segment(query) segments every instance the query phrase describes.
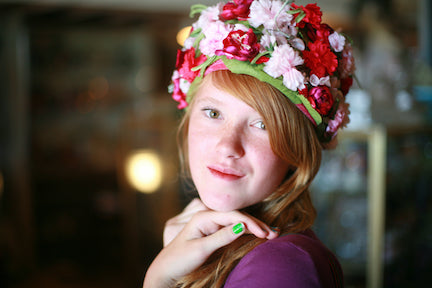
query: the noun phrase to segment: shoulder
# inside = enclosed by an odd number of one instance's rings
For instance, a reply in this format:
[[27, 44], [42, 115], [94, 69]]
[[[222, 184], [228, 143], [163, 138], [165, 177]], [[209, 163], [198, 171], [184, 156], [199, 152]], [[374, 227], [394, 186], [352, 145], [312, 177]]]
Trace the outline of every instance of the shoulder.
[[287, 287], [289, 282], [289, 287], [324, 287], [328, 286], [337, 287], [336, 285], [326, 285], [331, 279], [322, 279], [328, 273], [331, 273], [331, 265], [329, 265], [329, 258], [335, 258], [330, 260], [338, 262], [333, 255], [316, 237], [311, 231], [300, 234], [289, 234], [266, 242], [257, 246], [244, 257], [228, 276], [225, 287], [227, 288], [244, 287], [252, 288], [257, 287]]

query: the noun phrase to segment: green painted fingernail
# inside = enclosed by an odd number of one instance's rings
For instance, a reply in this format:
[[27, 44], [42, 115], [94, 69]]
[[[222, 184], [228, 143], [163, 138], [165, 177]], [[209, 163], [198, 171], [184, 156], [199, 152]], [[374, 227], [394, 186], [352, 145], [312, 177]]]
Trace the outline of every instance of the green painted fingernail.
[[243, 233], [243, 231], [245, 227], [243, 223], [240, 223], [236, 224], [233, 228], [234, 235], [235, 234], [240, 234], [242, 231]]

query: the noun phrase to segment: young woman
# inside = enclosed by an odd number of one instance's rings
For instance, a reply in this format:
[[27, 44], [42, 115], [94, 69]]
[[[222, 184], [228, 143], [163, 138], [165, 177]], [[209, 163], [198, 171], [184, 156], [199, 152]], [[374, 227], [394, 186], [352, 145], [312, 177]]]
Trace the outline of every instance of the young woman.
[[322, 148], [334, 146], [337, 130], [348, 122], [348, 106], [345, 102], [345, 96], [351, 84], [354, 65], [350, 46], [346, 38], [321, 22], [321, 13], [316, 5], [298, 6], [288, 1], [252, 0], [238, 0], [209, 7], [194, 6], [192, 11], [201, 13], [185, 46], [178, 54], [176, 69], [173, 75], [173, 97], [180, 103], [178, 108], [187, 108], [179, 129], [179, 141], [184, 168], [190, 175], [199, 197], [190, 203], [181, 214], [168, 221], [164, 235], [164, 247], [148, 269], [144, 282], [144, 288], [154, 287], [343, 287], [342, 271], [336, 258], [317, 238], [310, 229], [316, 215], [308, 189], [320, 166]]

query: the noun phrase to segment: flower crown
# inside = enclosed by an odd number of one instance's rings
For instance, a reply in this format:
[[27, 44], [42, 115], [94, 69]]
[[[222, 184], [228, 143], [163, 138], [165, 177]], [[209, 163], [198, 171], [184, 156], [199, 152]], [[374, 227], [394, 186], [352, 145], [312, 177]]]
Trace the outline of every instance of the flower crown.
[[192, 30], [183, 47], [177, 54], [176, 69], [173, 74], [170, 89], [174, 100], [179, 102], [178, 108], [182, 109], [187, 106], [191, 96], [202, 78], [210, 72], [220, 70], [229, 70], [233, 73], [250, 75], [277, 88], [299, 108], [314, 124], [320, 142], [324, 144], [334, 139], [339, 128], [345, 127], [349, 120], [348, 116], [349, 112], [345, 97], [352, 84], [355, 67], [351, 44], [345, 36], [335, 31], [328, 25], [321, 22], [322, 13], [316, 4], [309, 4], [304, 7], [298, 6], [291, 1], [277, 0], [232, 0], [226, 3], [222, 2], [214, 6], [196, 5], [192, 6], [190, 16], [200, 13], [200, 17], [192, 26]]

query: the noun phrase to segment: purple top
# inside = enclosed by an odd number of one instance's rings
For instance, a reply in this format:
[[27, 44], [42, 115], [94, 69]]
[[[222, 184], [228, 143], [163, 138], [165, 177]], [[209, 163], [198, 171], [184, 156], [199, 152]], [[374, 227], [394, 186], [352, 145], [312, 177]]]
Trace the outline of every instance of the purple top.
[[300, 234], [292, 234], [284, 235], [272, 240], [269, 240], [259, 245], [243, 257], [227, 278], [224, 288], [257, 288], [268, 287], [272, 288], [293, 287], [309, 288], [310, 287], [343, 287], [343, 279], [342, 270], [338, 261], [332, 252], [330, 252], [311, 230], [308, 230]]

